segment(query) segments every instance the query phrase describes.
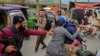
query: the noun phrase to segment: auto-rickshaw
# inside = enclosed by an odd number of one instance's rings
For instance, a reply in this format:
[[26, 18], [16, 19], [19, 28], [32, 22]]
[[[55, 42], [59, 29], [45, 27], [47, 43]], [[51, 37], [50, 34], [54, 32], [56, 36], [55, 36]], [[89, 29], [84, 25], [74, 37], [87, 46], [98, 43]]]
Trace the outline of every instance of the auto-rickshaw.
[[8, 26], [13, 24], [13, 18], [16, 14], [17, 15], [21, 16], [26, 19], [20, 9], [21, 8], [16, 8], [3, 6], [0, 6], [0, 25], [2, 29], [4, 26]]
[[28, 28], [32, 28], [36, 27], [37, 18], [38, 16], [34, 9], [31, 9], [24, 6], [11, 4], [5, 4], [5, 6], [11, 7], [15, 7], [20, 8], [27, 20]]
[[37, 21], [38, 15], [35, 10], [31, 9], [27, 9], [28, 17], [28, 21], [27, 21], [29, 29], [30, 28], [36, 29], [35, 28], [37, 27], [37, 23], [36, 25]]

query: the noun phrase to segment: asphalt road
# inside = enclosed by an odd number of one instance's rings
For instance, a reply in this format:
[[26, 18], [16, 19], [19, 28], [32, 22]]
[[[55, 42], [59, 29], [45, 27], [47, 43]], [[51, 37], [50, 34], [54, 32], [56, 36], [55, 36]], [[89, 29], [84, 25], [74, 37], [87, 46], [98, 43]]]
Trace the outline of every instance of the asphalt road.
[[[23, 56], [45, 56], [46, 50], [47, 49], [41, 50], [42, 45], [40, 45], [40, 47], [37, 53], [34, 52], [36, 41], [37, 37], [35, 36], [30, 36], [30, 40], [24, 40], [23, 46], [21, 52], [22, 50]], [[87, 49], [92, 51], [95, 52], [99, 49], [100, 49], [100, 40], [97, 38], [88, 36], [88, 37], [83, 38], [87, 40], [86, 45], [87, 43]], [[47, 36], [45, 40], [45, 43], [48, 44], [52, 38], [52, 36]]]

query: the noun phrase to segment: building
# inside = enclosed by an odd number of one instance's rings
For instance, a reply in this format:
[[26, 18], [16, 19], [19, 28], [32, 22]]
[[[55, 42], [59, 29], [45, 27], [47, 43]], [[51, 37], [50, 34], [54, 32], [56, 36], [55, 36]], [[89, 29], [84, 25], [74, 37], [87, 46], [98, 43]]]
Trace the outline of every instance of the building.
[[[0, 0], [0, 3], [4, 4], [5, 3], [10, 4], [8, 3], [12, 4], [16, 4], [27, 5], [34, 7], [36, 7], [37, 1], [35, 0]], [[67, 4], [61, 4], [61, 1], [60, 3], [61, 0], [39, 0], [39, 3], [40, 7], [53, 6], [54, 6], [54, 5], [58, 7], [59, 6], [61, 6], [63, 8], [67, 8]]]
[[[58, 7], [59, 6], [61, 6], [63, 8], [67, 8], [67, 4], [60, 4], [60, 0], [39, 0], [39, 5], [44, 7], [49, 6], [54, 6], [54, 5]], [[25, 3], [25, 4], [30, 5], [35, 7], [37, 2], [35, 1], [37, 0], [26, 0]]]

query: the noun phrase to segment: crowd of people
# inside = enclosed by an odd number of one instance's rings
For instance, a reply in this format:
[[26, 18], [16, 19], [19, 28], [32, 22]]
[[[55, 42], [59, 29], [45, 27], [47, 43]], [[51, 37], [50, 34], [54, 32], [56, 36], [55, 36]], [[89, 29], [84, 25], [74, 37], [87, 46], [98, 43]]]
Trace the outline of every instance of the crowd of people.
[[89, 35], [93, 35], [92, 36], [96, 34], [97, 30], [99, 30], [100, 26], [99, 27], [99, 23], [97, 23], [97, 13], [95, 11], [89, 10], [87, 11], [86, 12], [84, 18], [82, 21], [82, 25], [81, 23], [82, 27], [84, 27], [86, 31]]
[[23, 41], [24, 37], [29, 37], [30, 35], [34, 35], [43, 36], [47, 34], [48, 33], [48, 34], [50, 33], [46, 31], [42, 29], [37, 30], [31, 29], [26, 28], [26, 22], [24, 18], [20, 16], [14, 16], [13, 25], [8, 27], [6, 27], [2, 29], [0, 29], [1, 30], [0, 33], [0, 56], [23, 56], [20, 50], [21, 50], [21, 48], [23, 45]]
[[[76, 51], [77, 53], [77, 49], [76, 45], [77, 47], [83, 40], [80, 35], [79, 32], [80, 32], [80, 28], [76, 26], [73, 22], [74, 21], [69, 21], [68, 18], [67, 19], [64, 15], [63, 17], [62, 14], [61, 10], [57, 11], [55, 19], [54, 19], [52, 23], [51, 21], [51, 25], [50, 27], [46, 25], [48, 24], [47, 18], [45, 12], [45, 11], [46, 10], [42, 9], [40, 10], [39, 11], [39, 16], [37, 20], [37, 23], [38, 29], [34, 30], [36, 29], [28, 29], [26, 26], [27, 23], [26, 22], [24, 18], [20, 16], [14, 16], [13, 21], [13, 25], [9, 26], [11, 27], [6, 27], [2, 29], [1, 28], [0, 35], [0, 56], [23, 56], [20, 50], [21, 50], [21, 49], [23, 45], [23, 41], [24, 37], [29, 37], [31, 35], [35, 35], [39, 36], [37, 38], [35, 49], [35, 53], [39, 52], [38, 51], [39, 45], [41, 44], [44, 46], [40, 49], [48, 48], [46, 50], [46, 56], [77, 56]], [[49, 44], [48, 43], [48, 47], [45, 43], [44, 40], [46, 36], [46, 34], [48, 34], [52, 35], [52, 38]], [[84, 21], [87, 25], [87, 19], [85, 18], [89, 18], [92, 15], [89, 15], [89, 17], [86, 14]], [[89, 23], [93, 24], [91, 23], [95, 24], [96, 23], [90, 22]], [[89, 12], [93, 13], [90, 11], [89, 11]], [[77, 42], [77, 43], [74, 42], [78, 41]], [[98, 53], [97, 56], [99, 55]], [[94, 17], [94, 14], [93, 15]], [[5, 41], [6, 40], [8, 41]], [[10, 40], [12, 41], [9, 41]], [[98, 52], [99, 54], [99, 51]]]

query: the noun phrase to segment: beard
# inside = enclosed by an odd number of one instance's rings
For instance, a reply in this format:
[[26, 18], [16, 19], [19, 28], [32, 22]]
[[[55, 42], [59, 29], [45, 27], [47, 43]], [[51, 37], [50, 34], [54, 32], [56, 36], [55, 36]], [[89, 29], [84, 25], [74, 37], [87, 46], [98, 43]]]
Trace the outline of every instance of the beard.
[[19, 28], [20, 33], [21, 32], [24, 32], [25, 29], [26, 28], [21, 25]]

